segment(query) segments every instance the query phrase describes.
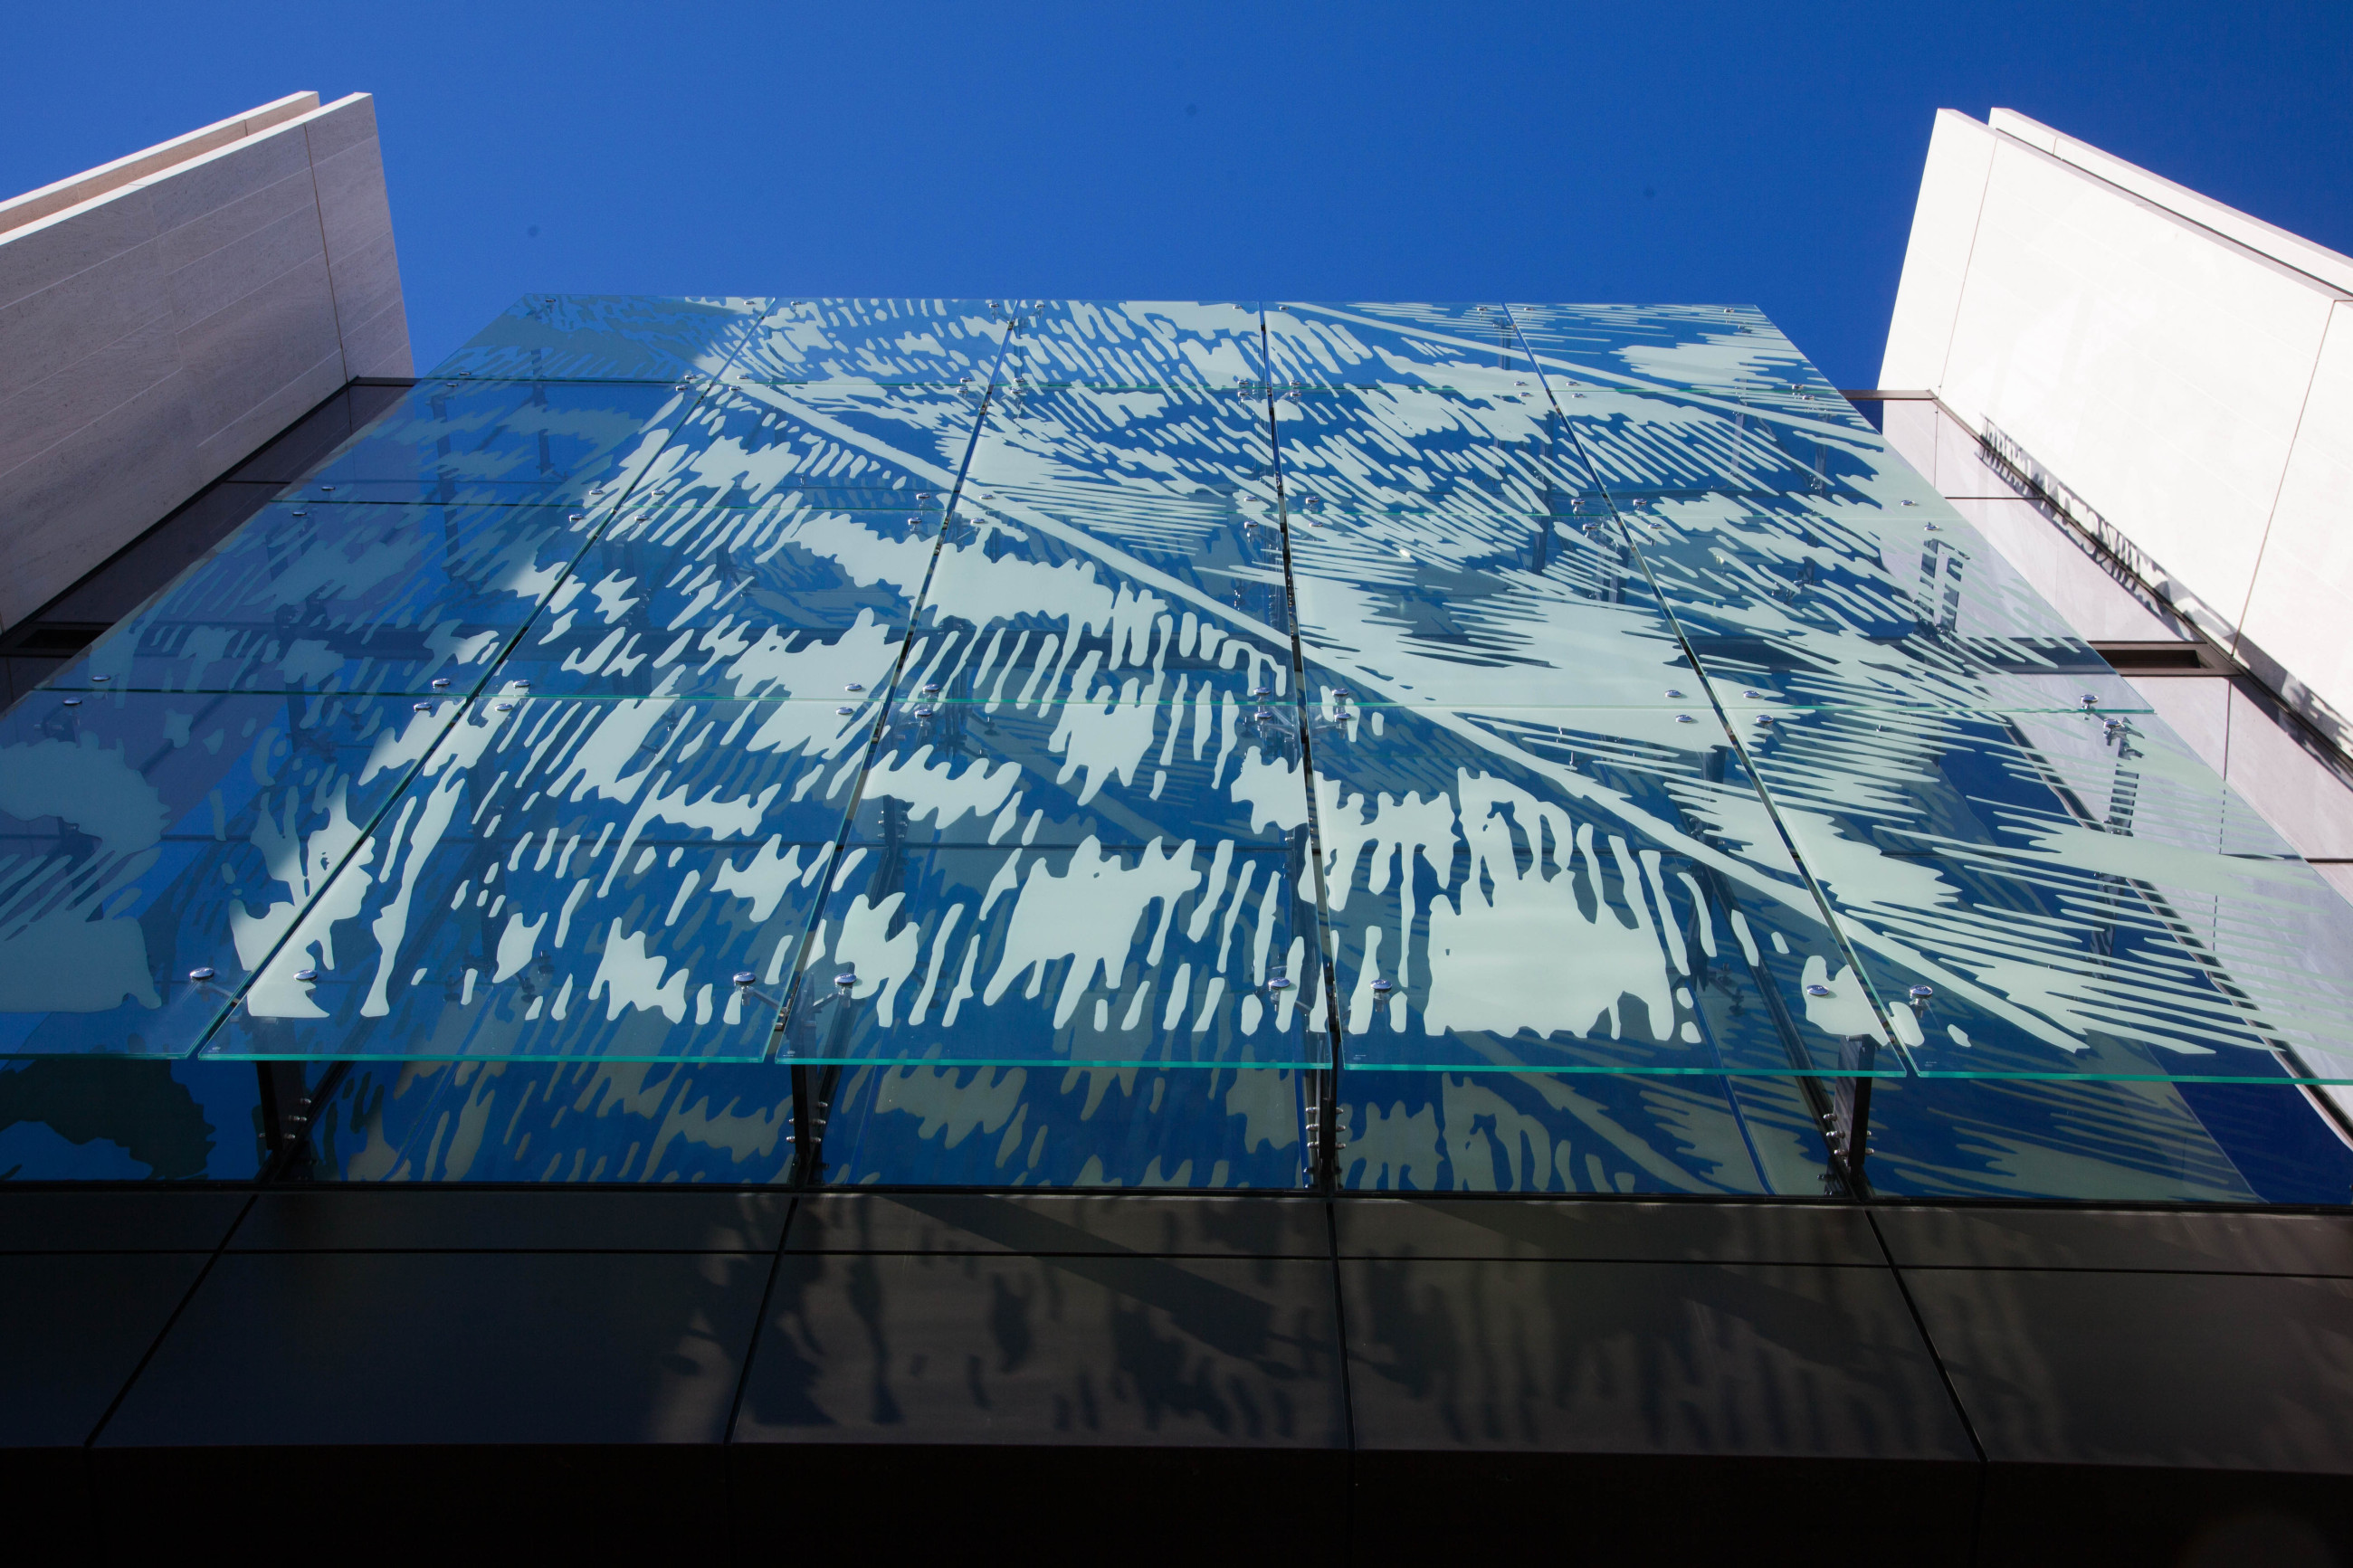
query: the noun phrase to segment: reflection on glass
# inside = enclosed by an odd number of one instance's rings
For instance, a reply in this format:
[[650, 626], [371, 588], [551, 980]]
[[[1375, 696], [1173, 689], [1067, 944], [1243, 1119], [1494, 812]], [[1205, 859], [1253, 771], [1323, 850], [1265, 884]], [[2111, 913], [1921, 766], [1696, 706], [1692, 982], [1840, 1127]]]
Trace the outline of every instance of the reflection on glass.
[[1265, 308], [1273, 383], [1281, 392], [1303, 392], [1328, 386], [1420, 385], [1472, 390], [1536, 384], [1541, 380], [1505, 307], [1497, 304], [1420, 305], [1288, 302]]
[[[1318, 1126], [1336, 1132], [1345, 1184], [1393, 1190], [1819, 1193], [1824, 1113], [1871, 1079], [1882, 1191], [2325, 1202], [2353, 1175], [2311, 1081], [2353, 1082], [2353, 912], [2150, 715], [2135, 692], [1825, 384], [1767, 320], [1743, 307], [528, 297], [0, 723], [0, 1051], [27, 1058], [112, 1055], [353, 1062], [332, 1156], [349, 1175], [781, 1179], [793, 1083], [811, 1083], [829, 1121], [824, 1180], [1293, 1185]], [[533, 1119], [559, 1092], [723, 1131], [656, 1159]], [[512, 1130], [454, 1156], [431, 1128], [486, 1115]]]
[[1685, 392], [1732, 400], [1740, 406], [1822, 423], [1864, 426], [1858, 414], [1770, 321], [1752, 307], [1516, 304], [1508, 307], [1515, 331], [1557, 396], [1567, 402], [1589, 402], [1617, 389]]
[[1236, 388], [1264, 381], [1264, 339], [1258, 305], [1250, 302], [1190, 301], [1026, 301], [997, 372], [1000, 385], [1009, 389], [1073, 385], [1110, 390], [1169, 388]]
[[447, 729], [458, 704], [346, 696], [100, 693], [36, 693], [0, 718], [0, 1049], [10, 1055], [184, 1056], [198, 1045], [291, 924], [347, 861], [370, 855], [369, 827]]
[[965, 518], [961, 512], [938, 552], [917, 625], [926, 650], [910, 672], [945, 693], [1020, 701], [1085, 698], [1101, 683], [1118, 689], [1132, 681], [1147, 700], [1179, 700], [1209, 686], [1234, 694], [1291, 689], [1290, 625], [1280, 531], [1249, 525], [1225, 531], [1197, 579], [1156, 571], [1138, 558], [1089, 542], [1085, 535], [1047, 520], [1025, 524], [997, 513]]
[[772, 302], [764, 299], [557, 295], [527, 295], [432, 371], [434, 378], [482, 377], [525, 381], [575, 380], [670, 381], [719, 375], [728, 367]]
[[561, 507], [283, 502], [272, 503], [49, 681], [57, 688], [187, 691], [348, 691], [428, 695], [471, 691], [557, 585], [598, 524], [588, 513]]
[[998, 844], [1070, 847], [1092, 839], [1107, 846], [1138, 847], [1157, 839], [1258, 848], [1279, 847], [1307, 824], [1307, 800], [1296, 704], [1287, 697], [1249, 697], [1203, 682], [1187, 697], [1188, 677], [1180, 673], [1172, 694], [1146, 693], [1132, 676], [1115, 692], [1021, 703], [904, 694], [892, 704], [864, 780], [849, 841], [926, 846]]
[[906, 848], [892, 841], [849, 847], [833, 879], [783, 1038], [782, 1055], [803, 1063], [923, 1062], [935, 1065], [1309, 1066], [1329, 1058], [1305, 834], [1298, 831], [1277, 851], [1156, 839], [1132, 849], [1085, 838], [1074, 846]]
[[1688, 493], [1620, 505], [1620, 530], [1665, 606], [1727, 704], [1753, 702], [1999, 710], [2077, 709], [2086, 697], [2105, 710], [2146, 709], [2147, 703], [2046, 605], [1986, 541], [1955, 519], [1805, 501]]
[[1787, 713], [1747, 735], [1744, 747], [1923, 1071], [1939, 1074], [2353, 1080], [2353, 911], [2163, 725], [2147, 713], [2015, 714], [1818, 710]]
[[1363, 1068], [1785, 1075], [1902, 1072], [1873, 1008], [1721, 727], [1671, 710], [1519, 710], [1463, 717], [1332, 703], [1318, 710], [1313, 739], [1326, 895], [1347, 1064]]
[[987, 385], [1009, 331], [1026, 313], [1018, 300], [828, 299], [775, 301], [755, 326], [732, 374], [746, 381], [781, 384], [844, 382]]
[[301, 915], [208, 1049], [212, 1054], [267, 1057], [395, 1056], [425, 1058], [524, 1056], [763, 1058], [802, 932], [816, 904], [873, 720], [814, 702], [515, 698], [476, 701], [383, 816], [376, 833]]
[[962, 502], [977, 532], [955, 536], [957, 542], [1047, 564], [1095, 559], [1140, 577], [1157, 573], [1220, 601], [1229, 600], [1237, 581], [1261, 584], [1281, 582], [1282, 530], [1275, 458], [1262, 396], [1253, 393], [1087, 387], [1003, 394], [980, 431]]
[[332, 454], [287, 496], [301, 500], [573, 505], [617, 500], [670, 441], [681, 417], [703, 394], [696, 386], [635, 384], [427, 380], [415, 386], [361, 434]]

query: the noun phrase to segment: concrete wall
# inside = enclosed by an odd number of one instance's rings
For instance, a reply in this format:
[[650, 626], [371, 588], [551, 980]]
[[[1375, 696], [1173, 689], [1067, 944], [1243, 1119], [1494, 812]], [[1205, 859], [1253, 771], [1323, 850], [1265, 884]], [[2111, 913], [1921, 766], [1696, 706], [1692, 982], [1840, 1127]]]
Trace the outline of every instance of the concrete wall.
[[2353, 742], [2353, 643], [2338, 632], [2353, 589], [2353, 261], [2001, 109], [1985, 125], [1950, 110], [1937, 115], [1881, 377], [1881, 387], [1930, 390], [1976, 433], [1997, 427], [2138, 552], [2144, 576], [2257, 675], [2343, 743]]
[[[1934, 397], [1891, 398], [1879, 405], [1888, 443], [1938, 489], [2087, 641], [2127, 647], [2196, 644], [2197, 633], [2146, 584], [2120, 580], [2078, 531], [1993, 461], [1973, 431]], [[2353, 763], [2290, 716], [2261, 684], [2244, 675], [2202, 664], [2126, 675], [2158, 716], [2348, 900], [2353, 900]]]
[[359, 93], [322, 108], [315, 93], [301, 93], [0, 205], [0, 626], [24, 617], [353, 376], [412, 374], [408, 333], [371, 97]]

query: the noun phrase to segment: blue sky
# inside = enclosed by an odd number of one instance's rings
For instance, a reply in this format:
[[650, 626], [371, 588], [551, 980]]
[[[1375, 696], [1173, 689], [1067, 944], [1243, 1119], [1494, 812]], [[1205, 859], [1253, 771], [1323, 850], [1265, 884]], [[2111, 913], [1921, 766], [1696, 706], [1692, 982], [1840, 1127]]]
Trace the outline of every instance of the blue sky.
[[1003, 4], [53, 5], [11, 16], [11, 90], [0, 102], [0, 188], [28, 189], [293, 89], [376, 94], [415, 347], [427, 365], [525, 290], [1169, 298], [1714, 300], [1761, 304], [1841, 386], [1874, 382], [1934, 110], [2011, 107], [2338, 250], [2353, 246], [2353, 5], [1041, 5]]

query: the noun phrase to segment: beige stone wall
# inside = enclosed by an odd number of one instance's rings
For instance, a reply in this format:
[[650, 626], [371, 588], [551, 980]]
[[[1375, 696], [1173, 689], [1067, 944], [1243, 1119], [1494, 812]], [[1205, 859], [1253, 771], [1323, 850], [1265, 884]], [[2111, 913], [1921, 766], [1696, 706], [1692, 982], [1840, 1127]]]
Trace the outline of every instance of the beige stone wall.
[[372, 98], [358, 93], [327, 106], [302, 92], [0, 205], [0, 626], [26, 616], [353, 376], [412, 374], [408, 336]]

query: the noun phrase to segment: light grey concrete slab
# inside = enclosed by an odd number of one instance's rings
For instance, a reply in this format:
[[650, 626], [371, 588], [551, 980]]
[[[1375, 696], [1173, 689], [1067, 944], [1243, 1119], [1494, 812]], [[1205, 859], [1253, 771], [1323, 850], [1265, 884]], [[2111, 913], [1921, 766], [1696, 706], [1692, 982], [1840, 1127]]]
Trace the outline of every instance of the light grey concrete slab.
[[250, 195], [308, 171], [306, 142], [298, 130], [289, 126], [221, 149], [157, 179], [150, 193], [159, 232], [166, 232], [231, 212]]
[[168, 315], [158, 315], [82, 359], [0, 400], [0, 485], [10, 471], [41, 455], [98, 418], [171, 375], [179, 368], [177, 333]]
[[324, 258], [317, 256], [286, 269], [202, 321], [184, 326], [180, 334], [182, 358], [190, 374], [190, 419], [199, 439], [250, 409], [271, 390], [300, 375], [339, 345], [332, 294]]
[[164, 230], [157, 237], [164, 267], [175, 272], [198, 264], [250, 236], [290, 217], [308, 217], [317, 239], [317, 215], [312, 184], [308, 168], [299, 167], [222, 205]]
[[174, 169], [216, 150], [288, 122], [320, 107], [317, 92], [305, 90], [286, 97], [0, 203], [0, 237]]
[[2231, 695], [2228, 781], [2301, 855], [2331, 858], [2353, 858], [2353, 791], [2344, 774], [2306, 747], [2295, 731], [2280, 723], [2268, 706], [2234, 683]]
[[2227, 772], [2231, 699], [2231, 679], [2220, 674], [2207, 677], [2170, 677], [2127, 679], [2136, 691], [2149, 703], [2157, 717], [2177, 734], [2218, 775]]
[[81, 212], [58, 216], [0, 237], [0, 310], [6, 310], [121, 253], [153, 241], [157, 232], [153, 192], [145, 186], [120, 193]]
[[89, 521], [111, 516], [159, 518], [196, 488], [184, 373], [179, 372], [93, 421], [76, 435], [5, 475], [6, 561], [0, 576], [0, 623], [12, 623], [65, 589], [145, 526], [102, 528]]
[[174, 318], [185, 331], [253, 293], [257, 284], [272, 280], [303, 264], [324, 259], [315, 213], [307, 205], [173, 271], [165, 281]]
[[310, 161], [315, 165], [360, 142], [375, 139], [379, 134], [371, 95], [353, 94], [322, 108], [303, 118], [300, 124], [308, 142]]
[[374, 243], [337, 254], [331, 258], [332, 279], [339, 321], [348, 330], [354, 323], [371, 321], [401, 303], [397, 257], [393, 236], [387, 229]]
[[388, 231], [391, 224], [388, 196], [385, 190], [380, 144], [371, 136], [311, 166], [322, 224], [331, 250], [364, 241], [379, 230]]
[[0, 396], [78, 363], [168, 310], [159, 254], [152, 241], [115, 254], [0, 310]]
[[356, 374], [408, 374], [412, 363], [372, 100], [361, 93], [323, 108], [308, 92], [289, 97], [0, 205], [0, 625], [29, 614]]
[[199, 484], [219, 478], [341, 387], [348, 378], [340, 345], [307, 371], [276, 387], [250, 408], [227, 420], [196, 444], [195, 463]]
[[346, 319], [342, 326], [345, 362], [351, 376], [406, 377], [416, 374], [403, 301], [396, 298], [388, 309], [355, 325]]

